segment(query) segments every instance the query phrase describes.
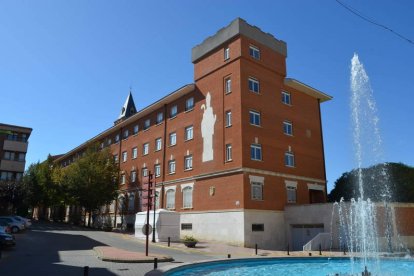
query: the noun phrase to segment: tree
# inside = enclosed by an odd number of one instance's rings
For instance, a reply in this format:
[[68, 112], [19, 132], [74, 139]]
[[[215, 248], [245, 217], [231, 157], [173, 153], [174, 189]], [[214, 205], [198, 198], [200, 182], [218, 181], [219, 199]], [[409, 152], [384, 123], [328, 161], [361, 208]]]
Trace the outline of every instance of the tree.
[[[25, 201], [28, 207], [37, 207], [43, 209], [43, 214], [46, 208], [51, 207], [52, 210], [63, 208], [66, 201], [67, 194], [63, 192], [64, 188], [56, 177], [56, 168], [52, 156], [49, 154], [47, 158], [44, 162], [31, 164], [25, 174], [23, 180], [23, 186], [26, 193], [25, 196]], [[63, 219], [60, 216], [59, 219]]]
[[[361, 169], [362, 180], [364, 184], [364, 199], [369, 198], [375, 202], [380, 202], [386, 199], [387, 201], [404, 202], [414, 202], [414, 168], [401, 163], [384, 163]], [[357, 198], [360, 196], [358, 186], [358, 170], [356, 169], [349, 172], [344, 173], [340, 178], [335, 181], [335, 186], [328, 196], [328, 200], [331, 202], [338, 201], [343, 197], [345, 201], [349, 201], [352, 198]], [[389, 199], [388, 196], [388, 192], [385, 187], [389, 187]]]
[[5, 214], [16, 213], [18, 210], [20, 214], [24, 215], [24, 213], [21, 213], [21, 208], [23, 204], [23, 200], [25, 192], [21, 185], [21, 181], [13, 180], [0, 180], [0, 214]]
[[[93, 146], [88, 148], [83, 157], [62, 170], [63, 172], [60, 178], [63, 184], [67, 189], [68, 194], [71, 196], [71, 200], [87, 210], [91, 215], [91, 212], [106, 204], [109, 204], [116, 198], [118, 185], [118, 175], [119, 169], [117, 164], [115, 163], [112, 155], [108, 149], [98, 150], [98, 146]], [[90, 214], [88, 226], [90, 225]]]

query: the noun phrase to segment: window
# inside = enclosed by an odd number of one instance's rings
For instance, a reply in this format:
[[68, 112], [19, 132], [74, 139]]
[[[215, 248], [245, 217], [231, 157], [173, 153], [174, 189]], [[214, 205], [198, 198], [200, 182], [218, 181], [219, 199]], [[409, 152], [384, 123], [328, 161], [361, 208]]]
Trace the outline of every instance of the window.
[[137, 147], [134, 147], [132, 150], [132, 159], [136, 159], [137, 157], [138, 151]]
[[157, 151], [161, 150], [162, 146], [162, 138], [157, 138], [155, 141], [155, 150]]
[[157, 114], [156, 123], [159, 124], [163, 121], [163, 113], [161, 112]]
[[176, 145], [176, 133], [174, 132], [172, 133], [170, 133], [169, 136], [169, 145], [172, 146]]
[[182, 223], [181, 226], [181, 230], [192, 230], [192, 223]]
[[129, 131], [128, 130], [124, 130], [123, 135], [123, 139], [129, 138], [128, 137], [129, 135]]
[[264, 231], [264, 224], [252, 224], [252, 230], [253, 232], [258, 231]]
[[13, 180], [13, 173], [11, 172], [3, 172], [5, 171], [1, 172], [1, 176], [0, 179], [3, 180]]
[[120, 138], [118, 133], [115, 137], [115, 143], [118, 143]]
[[226, 111], [225, 116], [225, 125], [226, 127], [230, 127], [232, 124], [232, 115], [231, 111]]
[[251, 160], [262, 160], [262, 150], [261, 145], [257, 144], [252, 144], [251, 147]]
[[256, 59], [260, 59], [260, 52], [259, 48], [256, 47], [251, 45], [249, 48], [249, 52], [250, 56]]
[[257, 182], [251, 182], [251, 199], [254, 200], [263, 200], [263, 183]]
[[155, 193], [155, 209], [159, 209], [160, 208], [159, 204], [160, 206], [160, 195], [158, 194], [160, 194], [157, 190]]
[[293, 128], [292, 123], [288, 121], [284, 121], [283, 124], [283, 128], [284, 134], [289, 135], [293, 135]]
[[142, 175], [143, 177], [147, 177], [148, 175], [148, 170], [145, 166], [143, 169], [142, 167]]
[[[114, 154], [113, 156], [115, 164], [116, 163], [120, 162], [119, 161], [118, 154]], [[69, 162], [70, 164], [70, 159]]]
[[253, 111], [249, 111], [249, 118], [250, 124], [258, 126], [262, 125], [261, 124], [261, 114], [259, 112]]
[[289, 105], [291, 105], [291, 97], [290, 93], [283, 91], [282, 92], [282, 103]]
[[161, 173], [161, 166], [160, 164], [156, 164], [154, 167], [155, 177], [160, 177]]
[[296, 166], [295, 165], [294, 154], [291, 152], [285, 152], [285, 166], [292, 167]]
[[171, 160], [168, 162], [168, 166], [169, 174], [171, 174], [175, 173], [176, 169], [176, 164], [175, 160]]
[[229, 47], [226, 47], [224, 50], [224, 60], [228, 60], [230, 57], [230, 51]]
[[260, 85], [258, 80], [251, 78], [249, 78], [248, 81], [249, 86], [249, 90], [255, 93], [259, 93], [260, 91]]
[[183, 198], [183, 208], [192, 208], [192, 197], [193, 191], [192, 187], [187, 186], [182, 190]]
[[16, 173], [16, 178], [15, 176], [16, 181], [20, 181], [22, 178], [23, 174], [21, 173]]
[[130, 211], [134, 211], [135, 209], [135, 198], [134, 194], [129, 194], [128, 197], [128, 210]]
[[192, 155], [187, 155], [186, 157], [185, 155], [184, 162], [184, 169], [187, 170], [191, 170], [193, 166], [192, 162], [193, 160]]
[[175, 190], [171, 189], [169, 189], [168, 191], [167, 189], [166, 196], [166, 208], [169, 209], [174, 209], [175, 207]]
[[121, 174], [120, 180], [121, 182], [121, 184], [125, 184], [126, 183], [126, 179], [125, 174]]
[[131, 170], [130, 180], [133, 184], [136, 180], [136, 172], [134, 169], [132, 172]]
[[177, 116], [177, 105], [173, 105], [170, 110], [170, 118], [173, 118]]
[[296, 189], [297, 188], [288, 186], [286, 187], [287, 191], [287, 202], [290, 203], [295, 203], [296, 201]]
[[189, 140], [193, 139], [193, 126], [189, 126], [185, 128], [185, 140]]
[[15, 153], [13, 152], [5, 151], [4, 155], [4, 159], [7, 160], [14, 160], [15, 158]]
[[106, 141], [108, 146], [112, 144], [112, 142], [111, 138], [108, 138], [107, 141]]
[[125, 152], [122, 152], [122, 162], [126, 162], [127, 160], [127, 151], [123, 151]]
[[232, 89], [231, 84], [231, 78], [226, 78], [225, 81], [225, 92], [226, 94], [231, 92], [231, 87]]
[[144, 130], [145, 130], [149, 129], [150, 125], [150, 119], [146, 119], [144, 122]]
[[232, 159], [232, 145], [230, 144], [226, 144], [226, 161], [231, 161]]
[[188, 111], [192, 110], [194, 107], [194, 99], [192, 96], [190, 99], [189, 97], [186, 101], [186, 103], [185, 110]]
[[103, 149], [104, 147], [104, 142], [100, 143], [100, 149]]
[[133, 129], [133, 134], [136, 135], [138, 133], [139, 129], [139, 125], [135, 125]]
[[149, 143], [145, 143], [143, 146], [143, 155], [147, 155], [149, 152]]

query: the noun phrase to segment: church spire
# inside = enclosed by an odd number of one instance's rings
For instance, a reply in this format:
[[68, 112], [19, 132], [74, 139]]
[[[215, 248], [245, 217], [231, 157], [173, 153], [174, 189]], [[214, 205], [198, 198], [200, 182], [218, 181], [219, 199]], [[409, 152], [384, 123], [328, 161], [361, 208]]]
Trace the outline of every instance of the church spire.
[[129, 94], [121, 110], [121, 112], [118, 118], [114, 123], [115, 123], [115, 125], [131, 116], [136, 113], [136, 109], [131, 91], [131, 89], [130, 88]]

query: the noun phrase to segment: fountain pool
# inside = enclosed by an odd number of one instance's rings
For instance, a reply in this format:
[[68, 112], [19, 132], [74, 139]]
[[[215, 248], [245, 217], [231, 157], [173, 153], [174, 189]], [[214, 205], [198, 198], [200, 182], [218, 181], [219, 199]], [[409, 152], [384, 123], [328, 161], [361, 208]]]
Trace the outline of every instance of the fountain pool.
[[[326, 258], [322, 257], [310, 258], [265, 258], [239, 259], [201, 263], [182, 266], [167, 271], [163, 275], [175, 276], [182, 275], [215, 275], [219, 276], [232, 275], [258, 275], [265, 276], [276, 275], [281, 276], [286, 275], [294, 275], [331, 276], [340, 275], [338, 276], [360, 275], [365, 269], [365, 261], [358, 262], [358, 260], [354, 260], [356, 270], [351, 272], [350, 258]], [[410, 259], [383, 259], [380, 264], [380, 274], [372, 272], [372, 276], [376, 275], [397, 276], [410, 276], [414, 274], [414, 262]], [[370, 261], [368, 261], [367, 265], [370, 265]], [[376, 260], [371, 261], [376, 263]]]

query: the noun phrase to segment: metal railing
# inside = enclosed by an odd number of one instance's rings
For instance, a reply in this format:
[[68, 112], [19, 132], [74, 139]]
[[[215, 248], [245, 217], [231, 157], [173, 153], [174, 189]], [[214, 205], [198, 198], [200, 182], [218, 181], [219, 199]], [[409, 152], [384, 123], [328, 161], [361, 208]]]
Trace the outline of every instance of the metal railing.
[[323, 232], [316, 235], [316, 236], [303, 246], [303, 251], [315, 251], [320, 249], [325, 250], [330, 249], [331, 245], [331, 233], [325, 232]]

